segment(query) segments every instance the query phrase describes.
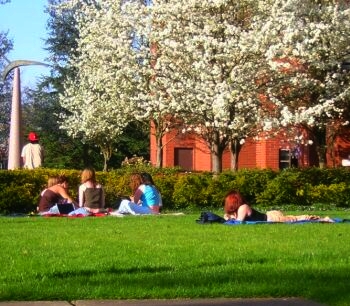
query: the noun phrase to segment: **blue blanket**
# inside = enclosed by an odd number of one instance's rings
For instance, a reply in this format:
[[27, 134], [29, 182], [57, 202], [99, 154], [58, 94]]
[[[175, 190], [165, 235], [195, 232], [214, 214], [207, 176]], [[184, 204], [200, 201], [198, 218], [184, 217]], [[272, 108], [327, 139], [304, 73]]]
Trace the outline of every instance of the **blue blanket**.
[[230, 220], [225, 222], [224, 224], [228, 225], [232, 225], [251, 224], [279, 224], [283, 223], [292, 224], [296, 224], [315, 223], [325, 223], [329, 224], [336, 223], [350, 223], [350, 219], [333, 218], [331, 219], [335, 222], [328, 222], [320, 220], [309, 220], [297, 221], [291, 222], [293, 221], [285, 222], [279, 222], [259, 221], [240, 221]]

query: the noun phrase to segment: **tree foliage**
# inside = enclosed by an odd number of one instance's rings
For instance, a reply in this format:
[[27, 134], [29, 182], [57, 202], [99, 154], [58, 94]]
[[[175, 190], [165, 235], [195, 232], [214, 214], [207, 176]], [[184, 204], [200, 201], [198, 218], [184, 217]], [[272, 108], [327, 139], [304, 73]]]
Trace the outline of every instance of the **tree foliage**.
[[200, 136], [207, 144], [212, 154], [213, 171], [220, 172], [222, 152], [230, 142], [237, 154], [245, 138], [266, 130], [268, 135], [275, 128], [301, 125], [310, 130], [338, 122], [348, 125], [349, 83], [349, 73], [343, 71], [341, 63], [349, 53], [349, 1], [332, 1], [264, 0], [214, 0], [155, 0], [148, 6], [142, 1], [93, 1], [69, 0], [64, 8], [73, 9], [78, 37], [74, 55], [69, 61], [70, 67], [77, 73], [65, 81], [61, 104], [67, 111], [63, 116], [63, 127], [72, 135], [80, 135], [86, 139], [92, 139], [109, 152], [130, 121], [144, 120], [154, 124], [159, 156], [163, 147], [162, 138], [168, 131], [174, 128]]
[[[10, 127], [11, 98], [11, 88], [12, 74], [8, 75], [4, 81], [2, 78], [2, 74], [9, 62], [6, 56], [12, 50], [13, 46], [12, 40], [8, 38], [8, 32], [0, 31], [0, 78], [1, 76], [0, 83], [0, 159], [1, 167], [6, 166], [2, 164], [7, 158], [8, 150], [8, 138]], [[3, 4], [9, 1], [1, 1], [0, 4]]]
[[[56, 10], [59, 5], [67, 1], [63, 0], [49, 0], [46, 11], [49, 16], [47, 27], [49, 36], [46, 41], [47, 50], [51, 53], [46, 61], [50, 63], [51, 69], [51, 75], [42, 78], [35, 89], [27, 89], [23, 95], [24, 103], [23, 111], [26, 128], [25, 135], [30, 130], [35, 130], [39, 132], [42, 143], [45, 149], [45, 159], [44, 166], [54, 168], [69, 168], [80, 169], [87, 166], [93, 166], [100, 170], [104, 167], [103, 158], [98, 147], [94, 141], [80, 137], [73, 138], [60, 128], [61, 122], [60, 115], [64, 114], [67, 110], [63, 109], [59, 102], [59, 96], [63, 91], [63, 86], [64, 80], [70, 79], [74, 79], [76, 75], [76, 68], [68, 64], [70, 59], [78, 55], [77, 42], [79, 35], [77, 27], [77, 21], [74, 17], [74, 9], [79, 10], [79, 6], [75, 8]], [[138, 126], [137, 129], [138, 133], [134, 133], [128, 142], [133, 143], [133, 145], [125, 145], [125, 139], [129, 139], [127, 135], [123, 136], [124, 141], [118, 142], [112, 153], [112, 157], [110, 161], [110, 167], [115, 168], [120, 167], [121, 163], [126, 156], [132, 157], [135, 154], [149, 158], [148, 137], [148, 133]], [[87, 3], [91, 3], [91, 1], [83, 1]], [[79, 123], [82, 118], [78, 118]], [[142, 154], [139, 152], [142, 148]]]
[[261, 103], [257, 94], [257, 74], [260, 55], [254, 47], [253, 43], [250, 19], [255, 10], [256, 5], [255, 1], [163, 1], [155, 1], [152, 10], [152, 30], [150, 34], [158, 49], [160, 54], [155, 65], [156, 75], [161, 75], [154, 81], [161, 83], [169, 97], [169, 101], [180, 115], [185, 124], [184, 133], [193, 133], [201, 137], [207, 144], [211, 152], [212, 158], [213, 171], [218, 172], [222, 171], [222, 153], [231, 140], [241, 141], [256, 132], [258, 127], [259, 111]]
[[65, 0], [49, 0], [46, 12], [49, 16], [47, 25], [48, 33], [48, 37], [46, 40], [46, 47], [49, 52], [49, 58], [45, 60], [50, 63], [51, 71], [51, 75], [41, 78], [35, 89], [25, 89], [23, 96], [23, 117], [26, 127], [24, 133], [26, 136], [30, 130], [34, 130], [38, 132], [45, 151], [44, 167], [57, 168], [69, 168], [78, 169], [88, 166], [102, 167], [98, 150], [93, 144], [84, 144], [78, 139], [72, 139], [63, 131], [59, 127], [59, 114], [63, 111], [58, 101], [59, 92], [63, 91], [62, 84], [63, 80], [69, 75], [73, 75], [74, 71], [67, 66], [67, 62], [74, 52], [76, 44], [76, 38], [78, 34], [75, 27], [71, 12], [67, 11], [62, 15], [57, 15], [54, 7]]
[[348, 1], [298, 1], [294, 0], [284, 1], [267, 1], [253, 21], [257, 43], [262, 49], [264, 56], [266, 81], [265, 88], [267, 99], [274, 104], [274, 111], [271, 115], [271, 125], [276, 127], [301, 126], [308, 130], [314, 137], [316, 144], [321, 145], [326, 143], [325, 134], [325, 126], [349, 125], [349, 117], [348, 113], [350, 93], [349, 87], [350, 75], [344, 68], [342, 64], [350, 53], [350, 38], [347, 30], [350, 25], [350, 9]]
[[[249, 47], [248, 23], [244, 19], [253, 2], [243, 2], [238, 5], [233, 2], [214, 3], [210, 1], [154, 1], [151, 7], [137, 1], [103, 1], [98, 6], [85, 4], [80, 1], [71, 1], [72, 6], [80, 4], [81, 8], [76, 17], [79, 25], [79, 55], [70, 63], [78, 70], [78, 77], [65, 83], [65, 94], [61, 99], [63, 105], [70, 113], [64, 117], [66, 127], [73, 133], [83, 132], [85, 136], [102, 139], [107, 136], [113, 138], [122, 132], [127, 122], [133, 119], [143, 119], [153, 123], [159, 152], [162, 148], [161, 140], [165, 133], [178, 124], [185, 125], [185, 131], [197, 133], [206, 140], [215, 158], [216, 171], [220, 171], [222, 153], [230, 138], [244, 138], [256, 123], [259, 100], [248, 88], [254, 87], [254, 73], [250, 67], [256, 66], [246, 52]], [[98, 117], [98, 125], [90, 122]], [[77, 123], [77, 118], [82, 118], [84, 122]]]

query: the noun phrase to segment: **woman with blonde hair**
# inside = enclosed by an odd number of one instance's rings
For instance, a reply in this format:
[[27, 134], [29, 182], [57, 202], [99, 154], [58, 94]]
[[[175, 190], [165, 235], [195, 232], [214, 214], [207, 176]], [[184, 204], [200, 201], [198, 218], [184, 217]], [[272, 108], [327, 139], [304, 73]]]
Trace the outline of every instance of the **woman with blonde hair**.
[[83, 208], [89, 213], [98, 213], [104, 211], [105, 203], [105, 195], [104, 191], [103, 186], [96, 181], [96, 176], [94, 168], [85, 168], [81, 174], [81, 184], [79, 187], [79, 207]]
[[67, 176], [61, 175], [59, 176], [49, 177], [48, 180], [47, 188], [41, 192], [38, 207], [37, 209], [39, 213], [43, 215], [48, 214], [59, 214], [58, 207], [57, 209], [57, 204], [62, 203], [71, 203], [75, 204], [74, 200], [68, 193], [68, 181]]

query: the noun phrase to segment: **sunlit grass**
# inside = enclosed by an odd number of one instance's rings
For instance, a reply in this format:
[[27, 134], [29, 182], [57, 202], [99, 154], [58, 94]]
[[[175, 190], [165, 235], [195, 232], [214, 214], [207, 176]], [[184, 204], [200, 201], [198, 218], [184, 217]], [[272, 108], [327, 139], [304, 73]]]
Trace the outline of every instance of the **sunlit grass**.
[[[210, 225], [199, 225], [194, 221], [198, 218], [198, 214], [182, 216], [152, 216], [116, 218], [111, 217], [93, 218], [40, 218], [0, 218], [1, 263], [0, 286], [0, 300], [66, 300], [89, 299], [117, 299], [223, 297], [302, 297], [330, 305], [348, 305], [350, 295], [348, 281], [350, 277], [350, 224], [311, 224], [239, 225], [231, 226], [218, 224]], [[344, 212], [340, 217], [349, 218]]]

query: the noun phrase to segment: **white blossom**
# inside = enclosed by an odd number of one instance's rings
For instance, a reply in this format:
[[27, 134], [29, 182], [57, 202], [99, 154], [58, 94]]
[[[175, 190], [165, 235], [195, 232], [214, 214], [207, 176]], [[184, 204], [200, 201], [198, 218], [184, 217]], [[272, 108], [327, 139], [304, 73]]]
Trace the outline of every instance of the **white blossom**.
[[206, 141], [213, 155], [218, 156], [218, 147], [225, 147], [229, 141], [257, 135], [261, 131], [272, 131], [280, 127], [303, 124], [312, 127], [325, 124], [336, 119], [347, 121], [343, 114], [348, 107], [350, 74], [341, 70], [341, 63], [345, 56], [350, 54], [350, 37], [347, 30], [350, 26], [350, 7], [332, 0], [324, 2], [292, 0], [153, 0], [151, 6], [145, 6], [142, 1], [100, 0], [92, 1], [98, 5], [87, 4], [82, 0], [67, 0], [65, 5], [79, 5], [76, 16], [79, 33], [77, 56], [69, 62], [77, 70], [77, 77], [64, 82], [65, 92], [61, 99], [61, 104], [68, 112], [61, 116], [64, 120], [63, 127], [72, 135], [83, 135], [90, 139], [106, 139], [111, 141], [120, 135], [128, 122], [135, 119], [152, 122], [160, 148], [163, 135], [176, 127], [184, 133], [195, 133]]

